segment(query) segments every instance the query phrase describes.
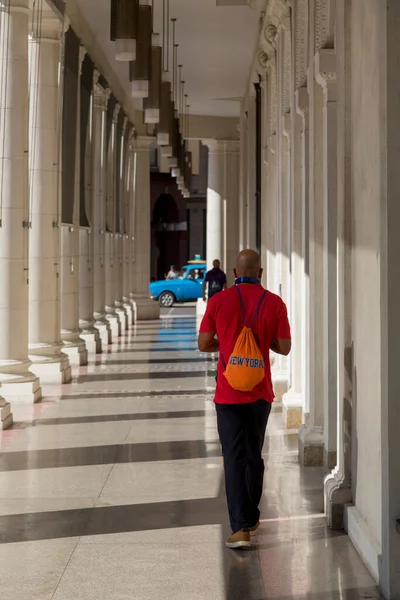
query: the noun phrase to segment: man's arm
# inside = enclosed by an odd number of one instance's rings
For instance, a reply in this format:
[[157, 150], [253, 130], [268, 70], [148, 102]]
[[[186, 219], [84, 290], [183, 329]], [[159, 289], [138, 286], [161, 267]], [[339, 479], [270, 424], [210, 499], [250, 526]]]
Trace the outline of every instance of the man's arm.
[[198, 347], [200, 352], [207, 353], [215, 353], [219, 351], [219, 343], [215, 336], [215, 332], [211, 332], [203, 333], [200, 332], [198, 338]]
[[291, 347], [291, 339], [281, 339], [273, 338], [270, 349], [274, 352], [278, 354], [286, 356], [290, 353]]

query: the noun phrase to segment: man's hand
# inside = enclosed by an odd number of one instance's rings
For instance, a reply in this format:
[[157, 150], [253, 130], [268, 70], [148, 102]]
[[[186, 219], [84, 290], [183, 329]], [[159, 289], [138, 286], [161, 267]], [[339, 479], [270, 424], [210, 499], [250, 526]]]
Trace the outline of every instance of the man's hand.
[[219, 352], [219, 343], [215, 336], [214, 331], [209, 333], [200, 333], [198, 337], [198, 347], [200, 352], [207, 353], [214, 353]]

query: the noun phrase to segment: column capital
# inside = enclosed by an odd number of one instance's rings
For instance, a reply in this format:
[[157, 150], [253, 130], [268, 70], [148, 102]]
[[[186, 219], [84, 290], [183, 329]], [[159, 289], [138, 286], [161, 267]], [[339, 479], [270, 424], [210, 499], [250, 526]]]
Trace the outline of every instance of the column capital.
[[240, 149], [240, 140], [226, 140], [210, 139], [206, 139], [201, 142], [208, 147], [209, 153], [213, 154], [224, 153], [238, 153]]
[[94, 93], [94, 107], [99, 108], [103, 110], [107, 110], [108, 101], [110, 94], [108, 93], [109, 89], [105, 90], [98, 82], [98, 77], [96, 78], [96, 71], [93, 79], [94, 83], [93, 91]]
[[[63, 33], [63, 23], [54, 15], [48, 16], [45, 13], [39, 24], [31, 23], [32, 37], [33, 40], [39, 40], [45, 42], [53, 42], [58, 43], [60, 40]], [[32, 14], [31, 16], [31, 20], [32, 22]]]
[[114, 109], [113, 118], [113, 122], [114, 124], [117, 123], [119, 113], [121, 109], [121, 104], [117, 103], [116, 104]]
[[305, 87], [298, 88], [295, 93], [295, 99], [296, 111], [299, 116], [303, 118], [304, 124], [304, 128], [307, 129], [308, 127], [309, 103], [309, 95], [307, 87], [303, 86]]
[[337, 80], [336, 65], [336, 55], [335, 50], [329, 49], [324, 49], [317, 52], [314, 58], [314, 66], [315, 80], [324, 90], [328, 92], [328, 101], [335, 101], [336, 99]]
[[153, 137], [147, 136], [138, 136], [134, 141], [134, 150], [137, 151], [150, 151], [152, 145], [155, 140]]

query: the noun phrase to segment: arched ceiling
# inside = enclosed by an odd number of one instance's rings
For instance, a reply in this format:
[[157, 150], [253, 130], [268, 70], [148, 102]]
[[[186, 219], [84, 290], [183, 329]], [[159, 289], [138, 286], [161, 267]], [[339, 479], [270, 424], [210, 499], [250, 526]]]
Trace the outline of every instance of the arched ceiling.
[[[257, 38], [259, 18], [258, 2], [254, 2], [255, 7], [245, 6], [217, 6], [216, 0], [170, 0], [170, 16], [177, 18], [176, 29], [179, 48], [179, 62], [183, 64], [183, 78], [186, 82], [186, 90], [189, 95], [190, 114], [235, 117], [239, 115], [239, 99], [243, 96]], [[109, 40], [110, 24], [110, 0], [75, 0], [85, 20], [125, 89], [129, 93], [128, 65], [114, 61], [114, 44]], [[162, 0], [155, 0], [155, 19], [157, 31], [162, 32]]]

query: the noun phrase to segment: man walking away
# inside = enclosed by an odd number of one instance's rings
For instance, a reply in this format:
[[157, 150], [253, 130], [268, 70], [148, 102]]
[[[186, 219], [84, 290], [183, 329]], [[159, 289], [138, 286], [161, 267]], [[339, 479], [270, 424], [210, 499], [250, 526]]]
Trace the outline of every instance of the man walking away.
[[[217, 259], [213, 261], [213, 269], [207, 272], [203, 285], [203, 300], [206, 301], [208, 296], [208, 300], [216, 294], [226, 289], [227, 287], [227, 281], [225, 273], [221, 270], [220, 265], [220, 261]], [[208, 287], [208, 295], [207, 292], [207, 285]]]
[[198, 345], [201, 352], [219, 352], [218, 375], [215, 399], [218, 429], [224, 460], [226, 492], [232, 535], [226, 542], [227, 547], [235, 549], [251, 546], [250, 537], [259, 527], [260, 512], [259, 508], [263, 487], [264, 465], [262, 452], [267, 424], [274, 396], [272, 384], [269, 356], [270, 349], [282, 355], [288, 355], [291, 348], [291, 338], [286, 306], [280, 297], [264, 289], [260, 283], [262, 272], [259, 255], [253, 250], [245, 250], [238, 255], [235, 271], [235, 285], [222, 294], [217, 294], [208, 302], [207, 309], [201, 324]]

